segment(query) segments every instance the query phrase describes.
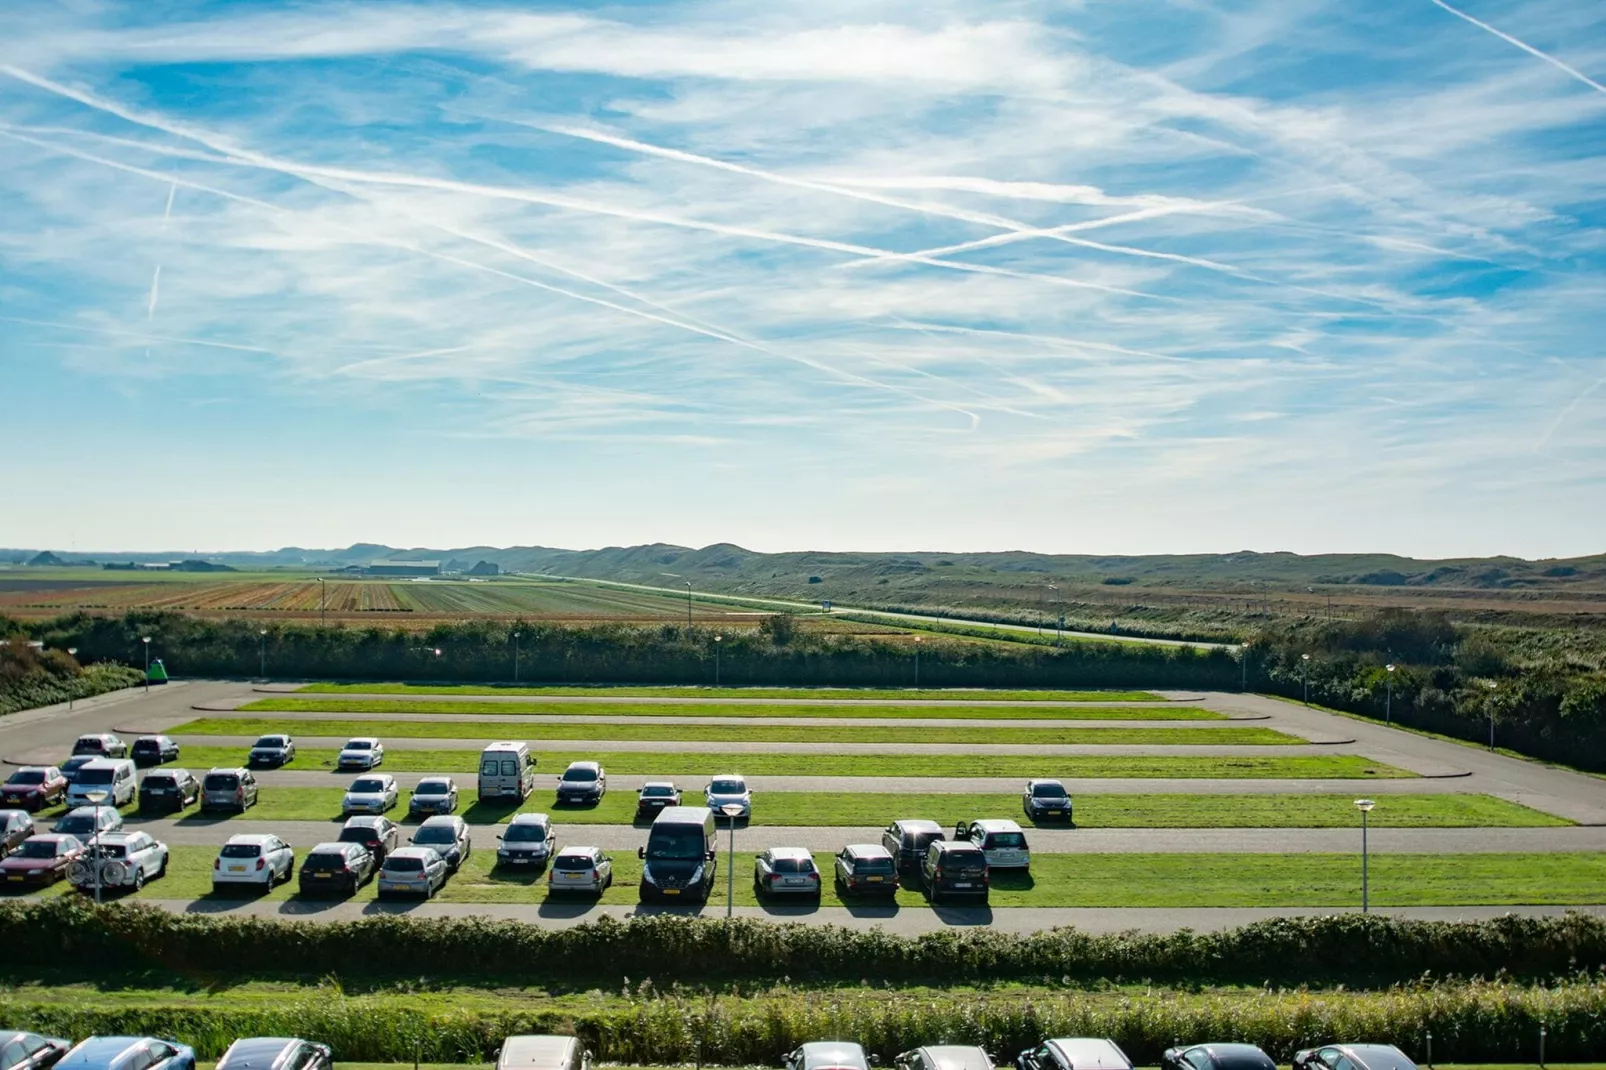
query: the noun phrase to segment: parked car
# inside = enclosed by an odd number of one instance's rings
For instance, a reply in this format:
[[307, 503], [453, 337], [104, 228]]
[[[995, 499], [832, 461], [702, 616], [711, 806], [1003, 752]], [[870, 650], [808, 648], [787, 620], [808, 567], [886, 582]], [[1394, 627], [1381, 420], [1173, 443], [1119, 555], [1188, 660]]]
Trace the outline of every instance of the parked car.
[[387, 818], [380, 816], [353, 816], [346, 821], [337, 838], [339, 842], [359, 844], [374, 855], [376, 865], [382, 863], [386, 856], [398, 846], [400, 835], [399, 827]]
[[0, 1030], [0, 1070], [47, 1070], [58, 1062], [73, 1046], [72, 1040], [47, 1037], [32, 1033], [9, 1030]]
[[360, 843], [334, 841], [316, 844], [302, 860], [299, 889], [302, 895], [336, 892], [351, 895], [376, 875], [378, 864], [375, 855]]
[[783, 1067], [787, 1070], [867, 1070], [879, 1061], [869, 1059], [860, 1044], [839, 1041], [808, 1042], [783, 1057]]
[[337, 759], [337, 769], [342, 770], [371, 770], [382, 763], [384, 755], [383, 744], [376, 737], [358, 737], [349, 740], [342, 748]]
[[1164, 1052], [1161, 1064], [1163, 1070], [1275, 1070], [1276, 1064], [1264, 1051], [1254, 1045], [1238, 1043], [1203, 1044], [1175, 1047]]
[[231, 836], [222, 847], [214, 862], [212, 889], [214, 895], [224, 894], [229, 886], [252, 885], [265, 892], [281, 881], [290, 881], [294, 871], [294, 857], [290, 845], [273, 834], [241, 834]]
[[437, 851], [428, 847], [403, 847], [391, 852], [380, 867], [377, 894], [382, 899], [395, 895], [415, 895], [429, 900], [445, 884], [448, 874], [446, 862]]
[[993, 1063], [990, 1056], [980, 1047], [949, 1045], [923, 1047], [897, 1055], [894, 1065], [900, 1070], [993, 1070]]
[[1132, 1062], [1113, 1040], [1094, 1038], [1058, 1038], [1045, 1040], [1036, 1047], [1020, 1053], [1015, 1060], [1016, 1070], [1133, 1070]]
[[894, 858], [884, 846], [871, 844], [846, 845], [834, 860], [834, 881], [838, 892], [855, 895], [882, 895], [890, 899], [895, 897], [900, 885]]
[[456, 873], [468, 858], [472, 849], [472, 842], [468, 825], [461, 817], [450, 815], [439, 815], [425, 820], [409, 840], [413, 845], [430, 847], [436, 850], [446, 862], [449, 873]]
[[600, 896], [612, 883], [612, 859], [595, 846], [568, 846], [559, 851], [553, 859], [548, 874], [548, 885], [551, 892], [585, 891]]
[[988, 902], [990, 880], [986, 858], [980, 847], [968, 841], [937, 840], [929, 844], [921, 871], [923, 887], [930, 902], [936, 905], [956, 896], [979, 897], [983, 906]]
[[105, 834], [68, 867], [68, 880], [80, 891], [124, 889], [141, 890], [148, 881], [166, 876], [169, 859], [169, 848], [144, 831], [125, 831]]
[[592, 761], [578, 761], [570, 763], [558, 780], [556, 798], [557, 804], [572, 804], [579, 805], [600, 803], [606, 792], [606, 775], [600, 764]]
[[899, 871], [919, 871], [931, 843], [945, 838], [944, 829], [934, 821], [905, 819], [892, 822], [883, 832], [882, 844], [893, 857]]
[[0, 861], [0, 882], [9, 886], [46, 885], [54, 883], [66, 876], [68, 868], [84, 851], [83, 842], [73, 835], [53, 833], [31, 836]]
[[195, 1070], [195, 1054], [192, 1048], [172, 1041], [147, 1037], [121, 1036], [95, 1036], [80, 1042], [55, 1064], [59, 1070]]
[[1023, 810], [1028, 821], [1062, 821], [1073, 824], [1073, 805], [1071, 797], [1061, 781], [1050, 779], [1035, 779], [1028, 782], [1022, 794]]
[[137, 797], [138, 784], [136, 768], [131, 760], [124, 758], [96, 758], [82, 766], [68, 788], [66, 796], [67, 806], [91, 804], [90, 793], [101, 793], [105, 796], [102, 800], [102, 804], [117, 807], [133, 802]]
[[635, 820], [650, 820], [666, 807], [677, 806], [681, 803], [682, 794], [679, 788], [671, 782], [647, 782], [639, 789], [635, 813]]
[[282, 767], [294, 759], [296, 747], [291, 735], [280, 733], [271, 733], [259, 737], [248, 752], [247, 764], [248, 768], [259, 768]]
[[549, 816], [543, 813], [517, 814], [499, 835], [500, 845], [497, 851], [497, 866], [546, 865], [556, 848], [556, 837]]
[[743, 777], [735, 774], [725, 774], [714, 777], [705, 788], [705, 805], [718, 817], [725, 816], [723, 807], [736, 806], [740, 808], [735, 818], [746, 820], [751, 819], [752, 794]]
[[203, 777], [200, 804], [200, 813], [232, 811], [243, 814], [248, 807], [257, 804], [259, 787], [253, 773], [243, 768], [214, 768]]
[[124, 819], [118, 811], [108, 806], [79, 806], [59, 818], [52, 827], [52, 831], [59, 834], [73, 835], [87, 844], [98, 834], [121, 831], [124, 825]]
[[409, 803], [409, 814], [415, 815], [430, 814], [453, 814], [459, 803], [458, 789], [453, 779], [449, 777], [427, 777], [420, 780], [413, 790]]
[[67, 781], [69, 786], [76, 782], [79, 772], [84, 766], [98, 759], [93, 755], [73, 755], [60, 764], [59, 771]]
[[187, 769], [175, 767], [151, 771], [141, 780], [139, 792], [139, 806], [142, 813], [162, 813], [178, 811], [199, 800], [202, 791], [200, 781]]
[[1292, 1065], [1295, 1070], [1416, 1070], [1416, 1064], [1396, 1046], [1383, 1044], [1337, 1044], [1299, 1051], [1294, 1057]]
[[131, 748], [130, 756], [138, 766], [160, 765], [178, 759], [181, 747], [167, 735], [148, 735], [136, 738]]
[[35, 834], [34, 822], [31, 815], [21, 810], [0, 810], [0, 858], [7, 856], [10, 852]]
[[64, 800], [68, 782], [56, 766], [29, 766], [20, 768], [9, 775], [0, 789], [0, 805], [19, 808], [32, 812], [60, 803]]
[[960, 821], [956, 826], [954, 840], [969, 840], [982, 849], [987, 858], [988, 866], [993, 869], [1030, 869], [1030, 852], [1024, 833], [1016, 822], [1006, 819], [982, 819], [969, 822]]
[[325, 1045], [295, 1038], [274, 1037], [270, 1038], [242, 1038], [234, 1042], [215, 1065], [215, 1070], [333, 1070], [332, 1050]]
[[72, 755], [76, 756], [85, 755], [96, 758], [126, 758], [128, 754], [128, 745], [120, 737], [110, 733], [95, 733], [79, 736], [72, 747]]
[[822, 880], [810, 851], [799, 847], [773, 847], [755, 856], [753, 881], [755, 893], [761, 898], [766, 895], [799, 895], [820, 899]]
[[383, 814], [396, 807], [399, 801], [399, 789], [395, 778], [388, 774], [376, 774], [356, 778], [350, 785], [342, 800], [341, 817], [348, 817], [354, 814]]
[[569, 1036], [526, 1035], [507, 1037], [497, 1055], [496, 1070], [590, 1070], [592, 1053], [582, 1048], [579, 1039]]

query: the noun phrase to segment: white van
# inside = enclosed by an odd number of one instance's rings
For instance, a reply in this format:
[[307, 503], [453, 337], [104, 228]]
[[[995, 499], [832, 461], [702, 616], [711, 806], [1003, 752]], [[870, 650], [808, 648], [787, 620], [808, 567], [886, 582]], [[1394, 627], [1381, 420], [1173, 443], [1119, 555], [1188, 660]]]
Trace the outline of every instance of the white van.
[[583, 1048], [576, 1037], [526, 1035], [507, 1037], [497, 1057], [496, 1070], [589, 1070], [593, 1053]]
[[477, 790], [480, 799], [515, 798], [521, 802], [534, 790], [536, 761], [525, 742], [502, 741], [491, 743], [483, 749], [479, 769]]
[[132, 761], [125, 758], [93, 760], [81, 767], [67, 791], [67, 806], [72, 807], [92, 805], [86, 795], [90, 792], [107, 792], [102, 805], [119, 807], [134, 801], [137, 793], [136, 769]]

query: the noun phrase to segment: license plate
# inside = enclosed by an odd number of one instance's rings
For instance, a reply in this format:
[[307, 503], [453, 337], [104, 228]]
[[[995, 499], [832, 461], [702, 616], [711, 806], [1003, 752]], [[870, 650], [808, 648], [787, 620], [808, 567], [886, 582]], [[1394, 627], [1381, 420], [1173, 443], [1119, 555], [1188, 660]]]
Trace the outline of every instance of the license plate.
[[315, 872], [309, 875], [316, 879], [330, 879], [332, 875], [328, 873], [323, 873]]
[[1051, 810], [1046, 812], [1050, 816], [1062, 816], [1063, 812], [1062, 810]]
[[961, 889], [968, 889], [972, 887], [972, 884], [968, 882], [958, 882], [953, 885], [954, 888]]
[[242, 866], [231, 866], [228, 867], [228, 871], [234, 873], [241, 873], [246, 872], [246, 867]]
[[19, 875], [8, 875], [8, 881], [16, 882], [20, 882], [24, 880], [24, 877]]
[[662, 890], [664, 895], [679, 895], [681, 890], [679, 889], [667, 888]]
[[872, 883], [882, 882], [885, 879], [881, 876], [871, 876], [867, 879]]

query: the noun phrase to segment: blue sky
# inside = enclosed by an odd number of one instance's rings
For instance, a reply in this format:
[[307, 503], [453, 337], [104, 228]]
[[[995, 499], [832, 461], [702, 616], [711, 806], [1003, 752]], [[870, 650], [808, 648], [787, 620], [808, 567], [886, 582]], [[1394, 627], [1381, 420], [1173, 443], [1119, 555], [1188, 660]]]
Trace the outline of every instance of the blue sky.
[[345, 545], [740, 543], [759, 549], [1033, 549], [1058, 552], [1335, 551], [1562, 556], [1606, 551], [1606, 7], [1583, 0], [972, 3], [634, 3], [608, 7], [463, 3], [60, 3], [9, 4], [0, 21], [0, 436], [14, 467], [0, 514], [0, 545], [154, 549]]

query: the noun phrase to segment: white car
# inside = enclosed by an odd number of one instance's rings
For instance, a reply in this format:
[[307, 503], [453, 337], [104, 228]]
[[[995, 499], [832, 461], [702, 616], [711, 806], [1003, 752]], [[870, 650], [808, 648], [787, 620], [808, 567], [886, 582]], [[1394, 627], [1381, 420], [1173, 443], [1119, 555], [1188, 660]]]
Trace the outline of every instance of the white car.
[[969, 822], [960, 821], [956, 826], [953, 840], [968, 840], [983, 850], [989, 869], [1029, 869], [1030, 863], [1029, 847], [1022, 829], [1015, 821], [1006, 819], [982, 819]]
[[341, 770], [370, 770], [382, 763], [384, 755], [384, 747], [376, 737], [358, 737], [349, 740], [342, 748], [337, 758], [337, 768]]
[[144, 887], [147, 880], [160, 878], [167, 873], [169, 848], [146, 832], [130, 831], [105, 834], [68, 868], [68, 880], [81, 891], [93, 891], [97, 886], [103, 889], [130, 888], [136, 891]]
[[376, 774], [357, 778], [351, 784], [342, 800], [342, 817], [349, 817], [355, 814], [384, 814], [399, 804], [399, 790], [395, 778], [388, 774]]
[[800, 847], [774, 847], [756, 856], [754, 870], [754, 889], [757, 896], [795, 894], [817, 898], [821, 895], [822, 883], [821, 876], [810, 851]]
[[612, 859], [595, 846], [570, 846], [560, 850], [553, 859], [548, 875], [549, 892], [577, 891], [600, 895], [612, 884]]
[[124, 826], [124, 819], [116, 809], [108, 806], [80, 806], [71, 810], [56, 821], [51, 832], [73, 835], [86, 844], [90, 843], [98, 831], [103, 834], [121, 831]]
[[294, 868], [294, 857], [290, 846], [277, 836], [266, 834], [242, 834], [229, 837], [215, 860], [212, 881], [214, 894], [221, 893], [226, 886], [244, 884], [257, 886], [266, 891], [281, 881], [291, 880]]
[[705, 805], [714, 812], [716, 817], [727, 816], [722, 808], [733, 805], [740, 808], [735, 817], [748, 820], [751, 816], [752, 794], [743, 776], [735, 774], [722, 774], [714, 777], [705, 788]]

